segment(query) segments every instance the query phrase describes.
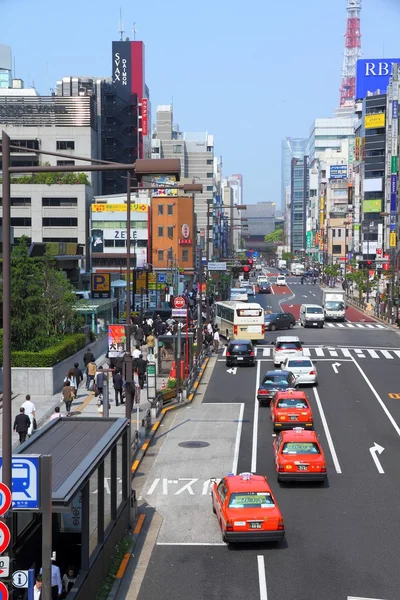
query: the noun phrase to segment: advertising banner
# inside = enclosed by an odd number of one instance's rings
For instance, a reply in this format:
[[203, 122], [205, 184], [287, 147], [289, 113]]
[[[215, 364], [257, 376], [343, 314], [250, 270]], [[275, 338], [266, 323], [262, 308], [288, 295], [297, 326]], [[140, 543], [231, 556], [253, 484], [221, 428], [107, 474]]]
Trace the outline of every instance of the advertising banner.
[[397, 192], [397, 174], [391, 174], [391, 194], [396, 194]]
[[97, 229], [92, 229], [91, 232], [91, 241], [92, 239], [91, 248], [92, 252], [101, 253], [104, 251], [104, 245], [103, 230]]
[[397, 243], [397, 239], [396, 232], [391, 230], [389, 239], [390, 243], [390, 247], [396, 247]]
[[[152, 197], [165, 196], [178, 196], [178, 189], [168, 189], [168, 186], [177, 186], [176, 176], [162, 175], [151, 176], [151, 185], [155, 187], [152, 191]], [[160, 188], [156, 189], [158, 185]], [[167, 187], [161, 187], [165, 185]]]
[[392, 115], [393, 119], [398, 119], [398, 100], [393, 100], [392, 105]]
[[376, 113], [378, 114], [374, 114], [366, 115], [365, 118], [364, 125], [366, 129], [375, 128], [381, 128], [385, 126], [385, 113]]
[[146, 98], [142, 98], [141, 102], [142, 106], [142, 117], [141, 121], [142, 133], [143, 137], [148, 135], [148, 99]]
[[400, 58], [395, 59], [362, 59], [357, 61], [356, 84], [356, 99], [362, 99], [378, 91], [383, 94], [386, 93], [392, 71], [392, 64], [400, 64]]
[[362, 203], [362, 212], [365, 213], [380, 213], [382, 208], [382, 199], [374, 199], [370, 200], [364, 200]]
[[330, 179], [346, 179], [347, 177], [347, 165], [331, 165], [330, 168]]
[[108, 325], [108, 357], [123, 357], [126, 351], [126, 331], [124, 325]]
[[122, 41], [112, 42], [112, 80], [117, 89], [119, 95], [126, 98], [130, 97], [131, 93], [131, 46], [130, 42]]
[[[92, 213], [111, 212], [127, 212], [127, 205], [125, 204], [109, 203], [111, 204], [100, 203], [90, 205]], [[146, 204], [131, 204], [131, 212], [140, 212], [144, 213], [149, 211], [149, 206]]]

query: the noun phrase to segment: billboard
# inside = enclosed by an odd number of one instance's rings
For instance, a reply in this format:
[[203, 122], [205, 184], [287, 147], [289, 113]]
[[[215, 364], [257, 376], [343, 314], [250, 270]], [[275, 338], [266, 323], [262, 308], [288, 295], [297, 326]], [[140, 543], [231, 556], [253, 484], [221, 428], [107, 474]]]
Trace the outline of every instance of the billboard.
[[400, 64], [400, 58], [396, 58], [394, 59], [362, 59], [357, 61], [356, 84], [356, 99], [362, 99], [373, 93], [379, 93], [386, 94], [389, 83], [390, 76], [392, 75], [392, 64]]
[[[112, 203], [108, 204], [104, 203], [91, 204], [91, 209], [92, 213], [113, 212], [125, 212], [126, 214], [127, 209], [127, 205], [125, 204]], [[131, 211], [138, 212], [143, 212], [147, 213], [149, 210], [149, 205], [145, 204], [131, 204]]]
[[362, 212], [365, 213], [380, 213], [382, 209], [382, 199], [373, 199], [369, 200], [363, 200], [362, 205]]
[[365, 129], [376, 128], [380, 128], [385, 127], [385, 113], [378, 113], [374, 114], [370, 114], [365, 116], [365, 121], [364, 123]]
[[91, 231], [92, 247], [91, 245], [92, 253], [97, 252], [101, 253], [104, 252], [104, 243], [103, 230], [99, 229], [92, 229]]
[[347, 179], [347, 165], [331, 165], [330, 168], [330, 179]]
[[130, 97], [131, 93], [131, 43], [127, 41], [112, 42], [112, 81], [118, 90], [118, 94], [122, 97]]
[[112, 358], [113, 357], [123, 357], [126, 351], [126, 330], [124, 325], [115, 325], [108, 325], [108, 356]]

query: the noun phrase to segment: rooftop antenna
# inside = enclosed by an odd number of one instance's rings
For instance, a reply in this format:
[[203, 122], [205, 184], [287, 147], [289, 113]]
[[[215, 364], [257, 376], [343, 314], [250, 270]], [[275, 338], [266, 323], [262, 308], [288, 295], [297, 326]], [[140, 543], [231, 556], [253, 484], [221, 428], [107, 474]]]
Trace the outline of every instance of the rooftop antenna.
[[119, 25], [120, 41], [123, 41], [123, 34], [125, 33], [123, 29], [122, 12], [122, 8], [120, 8], [120, 14]]
[[133, 40], [136, 40], [136, 22], [134, 22], [133, 25]]

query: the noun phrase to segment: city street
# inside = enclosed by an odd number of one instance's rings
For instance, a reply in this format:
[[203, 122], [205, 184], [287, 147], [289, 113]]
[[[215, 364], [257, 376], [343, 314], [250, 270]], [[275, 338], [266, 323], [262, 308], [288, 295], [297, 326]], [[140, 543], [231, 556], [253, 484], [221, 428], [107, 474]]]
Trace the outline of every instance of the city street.
[[[290, 332], [268, 332], [264, 343], [258, 345], [256, 368], [243, 367], [229, 373], [222, 355], [218, 357], [202, 404], [177, 412], [157, 457], [143, 487], [143, 497], [162, 514], [163, 521], [138, 597], [142, 600], [149, 598], [219, 598], [225, 595], [238, 600], [244, 597], [274, 600], [345, 600], [349, 597], [395, 600], [399, 597], [400, 577], [396, 557], [400, 551], [400, 526], [398, 522], [400, 415], [400, 386], [398, 382], [398, 368], [400, 357], [400, 336], [382, 325], [382, 329], [325, 327], [322, 331], [297, 327], [290, 334], [298, 334], [318, 368], [319, 382], [318, 388], [306, 388], [314, 414], [314, 422], [327, 458], [329, 480], [324, 486], [309, 484], [278, 484], [272, 460], [273, 434], [268, 407], [259, 407], [255, 395], [259, 380], [272, 367], [270, 342], [276, 337]], [[266, 475], [275, 493], [285, 520], [286, 540], [280, 545], [225, 545], [211, 508], [209, 477], [220, 477], [231, 472], [251, 471]], [[257, 301], [275, 311], [282, 299], [293, 306], [300, 304], [304, 295], [315, 293], [315, 303], [321, 302], [321, 292], [318, 286], [299, 286], [294, 278], [288, 278], [288, 295], [257, 296]], [[181, 448], [188, 440], [193, 447]]]

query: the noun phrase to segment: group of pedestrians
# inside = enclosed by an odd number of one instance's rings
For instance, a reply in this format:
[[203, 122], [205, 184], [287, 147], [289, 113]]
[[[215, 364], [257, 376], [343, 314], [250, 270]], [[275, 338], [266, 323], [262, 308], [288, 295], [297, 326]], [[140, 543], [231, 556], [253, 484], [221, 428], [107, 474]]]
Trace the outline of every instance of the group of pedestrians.
[[36, 417], [36, 408], [34, 404], [31, 399], [31, 396], [28, 394], [20, 408], [19, 414], [16, 415], [14, 422], [13, 429], [19, 436], [19, 440], [21, 444], [25, 442], [27, 437], [30, 437], [37, 428]]

